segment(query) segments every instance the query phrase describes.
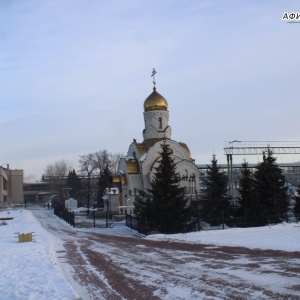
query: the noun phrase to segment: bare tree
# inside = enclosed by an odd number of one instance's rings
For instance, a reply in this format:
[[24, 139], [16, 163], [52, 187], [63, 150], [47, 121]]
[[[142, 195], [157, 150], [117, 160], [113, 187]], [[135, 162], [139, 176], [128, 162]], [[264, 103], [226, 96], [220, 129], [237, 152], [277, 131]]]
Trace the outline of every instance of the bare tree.
[[110, 187], [110, 177], [113, 173], [117, 173], [119, 161], [122, 156], [122, 154], [120, 153], [112, 154], [105, 149], [94, 153], [94, 164], [97, 171], [98, 181], [98, 203], [100, 204], [102, 201], [103, 191], [104, 193], [105, 188]]
[[95, 173], [97, 177], [97, 186], [98, 184], [97, 191], [97, 204], [98, 206], [102, 206], [103, 201], [102, 200], [103, 192], [106, 187], [108, 187], [107, 183], [110, 180], [106, 178], [106, 180], [104, 184], [105, 185], [103, 188], [103, 177], [106, 173], [104, 171], [111, 168], [110, 153], [105, 149], [93, 153], [93, 164], [95, 168]]
[[47, 165], [43, 175], [44, 180], [50, 182], [52, 192], [60, 196], [61, 199], [65, 198], [64, 197], [64, 189], [66, 186], [66, 181], [67, 175], [70, 170], [72, 170], [72, 166], [65, 160], [63, 159], [59, 161], [57, 161], [53, 164], [51, 164]]
[[110, 167], [111, 163], [110, 156], [111, 156], [109, 152], [105, 149], [103, 150], [98, 151], [94, 153], [93, 154], [93, 165], [99, 176], [107, 166]]
[[99, 151], [85, 155], [81, 155], [79, 160], [81, 176], [82, 174], [86, 179], [86, 184], [88, 192], [87, 197], [87, 203], [89, 204], [90, 200], [91, 190], [91, 184], [94, 184], [94, 190], [97, 189], [97, 200], [98, 206], [102, 206], [102, 198], [105, 188], [109, 187], [110, 183], [109, 179], [112, 173], [117, 172], [119, 160], [122, 156], [122, 153], [112, 154], [105, 149]]
[[116, 174], [117, 172], [118, 174], [118, 168], [119, 162], [121, 158], [121, 157], [125, 156], [123, 154], [119, 152], [120, 153], [110, 154], [111, 167], [111, 171]]
[[79, 164], [80, 162], [80, 171], [81, 175], [85, 176], [87, 179], [86, 186], [87, 184], [87, 212], [89, 213], [90, 200], [91, 192], [91, 177], [95, 170], [94, 159], [94, 155], [90, 153], [91, 154], [84, 155], [80, 155]]

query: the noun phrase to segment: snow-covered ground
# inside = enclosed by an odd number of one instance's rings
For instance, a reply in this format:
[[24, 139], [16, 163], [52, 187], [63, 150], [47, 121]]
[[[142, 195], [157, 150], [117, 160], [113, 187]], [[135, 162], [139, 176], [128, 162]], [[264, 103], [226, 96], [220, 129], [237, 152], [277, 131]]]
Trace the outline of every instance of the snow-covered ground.
[[[42, 300], [55, 299], [68, 300], [78, 298], [75, 292], [71, 286], [65, 279], [58, 267], [55, 260], [55, 248], [52, 240], [48, 234], [40, 225], [33, 215], [31, 211], [19, 210], [12, 210], [10, 211], [4, 211], [0, 212], [0, 219], [13, 217], [13, 219], [5, 221], [0, 220], [0, 247], [1, 251], [0, 258], [0, 272], [1, 276], [0, 285], [0, 298], [4, 300], [29, 299], [33, 300], [37, 299]], [[18, 243], [18, 233], [29, 233], [33, 231], [33, 242]]]
[[[0, 218], [7, 218], [12, 217], [13, 219], [5, 221], [0, 220], [0, 247], [1, 251], [0, 260], [0, 272], [1, 276], [0, 285], [0, 298], [5, 300], [26, 299], [38, 300], [49, 299], [79, 299], [79, 297], [72, 287], [67, 281], [58, 266], [56, 260], [56, 252], [61, 248], [60, 241], [56, 239], [44, 229], [35, 218], [31, 211], [22, 210], [0, 211]], [[178, 240], [192, 243], [196, 243], [231, 246], [239, 246], [251, 248], [269, 249], [289, 251], [300, 251], [300, 223], [294, 223], [292, 224], [283, 224], [258, 228], [240, 229], [232, 229], [209, 231], [204, 231], [196, 233], [168, 235], [156, 235], [148, 236], [147, 239], [168, 240]], [[110, 229], [91, 229], [94, 231], [108, 234], [119, 235], [130, 235], [128, 229], [121, 225]], [[18, 233], [28, 233], [33, 231], [33, 242], [18, 243]], [[83, 228], [79, 231], [85, 231]]]
[[283, 223], [277, 225], [249, 228], [237, 228], [221, 230], [214, 230], [183, 234], [163, 235], [164, 234], [151, 235], [147, 237], [148, 239], [163, 240], [183, 241], [191, 243], [197, 243], [218, 245], [225, 246], [238, 246], [250, 248], [268, 249], [288, 251], [300, 251], [300, 223], [290, 223], [292, 224]]

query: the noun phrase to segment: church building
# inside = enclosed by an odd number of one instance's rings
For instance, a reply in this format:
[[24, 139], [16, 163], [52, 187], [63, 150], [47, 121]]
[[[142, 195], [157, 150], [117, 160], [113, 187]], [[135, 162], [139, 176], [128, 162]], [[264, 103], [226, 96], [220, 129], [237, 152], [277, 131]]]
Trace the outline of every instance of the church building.
[[144, 120], [145, 126], [143, 130], [143, 141], [139, 142], [134, 139], [130, 145], [126, 156], [120, 159], [118, 170], [118, 174], [113, 175], [112, 179], [113, 183], [118, 184], [120, 192], [119, 194], [120, 206], [127, 206], [127, 213], [133, 210], [134, 199], [139, 190], [146, 190], [150, 188], [150, 183], [153, 177], [155, 170], [159, 163], [161, 149], [161, 145], [166, 142], [172, 151], [172, 158], [176, 164], [176, 170], [180, 177], [180, 186], [185, 187], [187, 197], [194, 197], [199, 187], [199, 179], [200, 175], [199, 170], [191, 156], [188, 146], [184, 143], [172, 140], [171, 135], [171, 128], [169, 124], [169, 118], [168, 103], [166, 99], [156, 91], [155, 83], [155, 69], [152, 74], [154, 81], [154, 85], [153, 92], [148, 96], [144, 102]]

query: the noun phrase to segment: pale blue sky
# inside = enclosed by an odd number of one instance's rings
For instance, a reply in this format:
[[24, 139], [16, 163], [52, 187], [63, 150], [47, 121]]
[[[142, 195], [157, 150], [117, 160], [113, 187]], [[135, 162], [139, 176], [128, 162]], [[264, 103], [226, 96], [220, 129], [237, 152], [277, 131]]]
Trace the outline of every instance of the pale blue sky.
[[[133, 138], [142, 141], [143, 119], [143, 102], [152, 91], [151, 71], [153, 67], [157, 70], [157, 91], [168, 100], [173, 139], [187, 143], [197, 163], [209, 164], [213, 153], [217, 154], [217, 159], [221, 163], [226, 161], [223, 151], [224, 142], [237, 139], [244, 141], [299, 141], [299, 116], [300, 24], [291, 24], [281, 20], [284, 12], [300, 12], [299, 1], [252, 1], [148, 0], [115, 0], [0, 0], [0, 98], [2, 144], [0, 152], [0, 163], [10, 163], [11, 168], [24, 169], [26, 179], [33, 178], [40, 179], [47, 164], [64, 159], [77, 168], [79, 155], [106, 149], [112, 153], [121, 152], [125, 154]], [[284, 156], [279, 162], [300, 160], [296, 157]]]

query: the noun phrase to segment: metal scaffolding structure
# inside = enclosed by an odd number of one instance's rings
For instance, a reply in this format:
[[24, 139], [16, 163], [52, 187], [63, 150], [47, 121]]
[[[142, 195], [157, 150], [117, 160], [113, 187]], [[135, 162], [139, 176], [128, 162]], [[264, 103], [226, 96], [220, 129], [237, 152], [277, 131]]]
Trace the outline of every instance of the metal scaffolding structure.
[[233, 177], [233, 172], [232, 155], [261, 155], [268, 152], [269, 149], [273, 154], [300, 154], [300, 141], [241, 141], [235, 140], [230, 142], [227, 142], [224, 148], [225, 155], [227, 156], [228, 174], [229, 183], [230, 187], [230, 193], [232, 198], [235, 197]]
[[240, 141], [236, 140], [231, 142], [227, 142], [225, 148], [224, 146], [225, 155], [260, 155], [269, 150], [271, 150], [273, 154], [300, 154], [300, 141]]

